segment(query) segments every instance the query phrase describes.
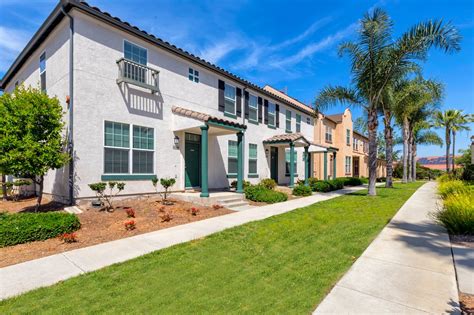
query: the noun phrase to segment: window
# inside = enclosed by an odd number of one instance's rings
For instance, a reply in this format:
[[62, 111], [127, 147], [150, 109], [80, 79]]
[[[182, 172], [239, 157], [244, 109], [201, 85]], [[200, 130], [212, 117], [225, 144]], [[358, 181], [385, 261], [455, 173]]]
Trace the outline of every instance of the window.
[[132, 160], [133, 162], [132, 173], [139, 174], [149, 174], [153, 173], [154, 147], [154, 132], [153, 128], [149, 128], [140, 126], [133, 125], [133, 156]]
[[237, 158], [237, 154], [238, 150], [237, 141], [229, 140], [228, 143], [228, 174], [237, 174], [237, 163], [238, 165]]
[[104, 156], [104, 174], [129, 174], [129, 125], [120, 123], [105, 121], [105, 130], [104, 134], [105, 138], [104, 145], [105, 143]]
[[258, 100], [256, 96], [250, 94], [249, 97], [249, 120], [255, 122], [259, 121], [258, 120]]
[[291, 132], [291, 119], [292, 115], [291, 111], [287, 109], [286, 112], [286, 126], [285, 128], [287, 132]]
[[346, 129], [346, 145], [350, 146], [350, 138], [351, 134], [350, 129]]
[[[104, 174], [130, 174], [130, 125], [122, 123], [106, 121], [104, 132]], [[132, 165], [131, 169], [133, 174], [152, 174], [154, 171], [154, 129], [133, 125], [132, 157]]]
[[269, 102], [268, 105], [268, 125], [272, 127], [275, 127], [275, 121], [276, 109], [276, 105], [273, 103]]
[[357, 151], [358, 149], [358, 139], [354, 138], [353, 139], [353, 150]]
[[332, 142], [332, 130], [329, 126], [325, 125], [325, 141], [328, 142]]
[[40, 76], [40, 85], [41, 91], [46, 92], [46, 56], [44, 51], [40, 56], [39, 62]]
[[124, 75], [126, 77], [144, 83], [146, 80], [146, 68], [139, 66], [140, 65], [147, 66], [147, 50], [143, 48], [131, 43], [127, 41], [124, 41], [124, 58], [139, 64], [137, 65], [130, 63], [125, 64]]
[[301, 116], [300, 114], [296, 114], [296, 132], [301, 132]]
[[249, 174], [257, 174], [257, 145], [255, 144], [249, 144]]
[[306, 119], [307, 124], [310, 125], [311, 125], [311, 119], [312, 118], [308, 117]]
[[350, 156], [346, 156], [345, 159], [345, 173], [346, 175], [351, 173], [351, 158]]
[[236, 114], [236, 88], [226, 83], [225, 85], [224, 98], [225, 103], [225, 107], [224, 111], [227, 113], [234, 115]]
[[195, 82], [195, 83], [199, 83], [199, 71], [197, 70], [195, 70], [191, 68], [189, 68], [189, 72], [188, 76], [189, 80]]
[[[289, 169], [290, 161], [290, 150], [288, 149], [287, 148], [285, 152], [286, 156], [285, 157], [286, 161], [285, 170], [285, 174], [288, 176], [290, 172], [289, 173], [290, 167]], [[294, 151], [294, 174], [297, 174], [297, 153], [298, 152]]]

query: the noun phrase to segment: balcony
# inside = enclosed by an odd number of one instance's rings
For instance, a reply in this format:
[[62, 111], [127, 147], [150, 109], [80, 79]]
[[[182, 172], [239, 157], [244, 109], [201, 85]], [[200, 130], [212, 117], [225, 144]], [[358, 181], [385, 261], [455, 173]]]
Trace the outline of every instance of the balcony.
[[132, 61], [124, 58], [120, 58], [117, 62], [119, 68], [117, 82], [118, 84], [122, 83], [126, 83], [135, 85], [150, 90], [152, 94], [153, 94], [159, 91], [158, 80], [159, 71], [138, 63]]

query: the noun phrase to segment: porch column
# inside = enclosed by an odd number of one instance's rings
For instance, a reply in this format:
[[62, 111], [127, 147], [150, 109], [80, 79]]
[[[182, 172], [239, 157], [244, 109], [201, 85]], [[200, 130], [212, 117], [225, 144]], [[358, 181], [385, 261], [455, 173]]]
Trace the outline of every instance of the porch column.
[[332, 179], [336, 179], [337, 178], [336, 173], [337, 175], [336, 170], [336, 152], [333, 152], [333, 174], [334, 178]]
[[290, 167], [289, 165], [290, 171], [290, 178], [289, 187], [292, 188], [294, 187], [294, 150], [294, 143], [292, 142], [290, 142]]
[[308, 186], [309, 182], [309, 165], [310, 161], [309, 154], [309, 147], [307, 146], [303, 149], [305, 149], [305, 185]]
[[209, 129], [208, 125], [200, 126], [201, 130], [201, 192], [200, 197], [209, 197], [208, 186], [208, 129]]
[[238, 132], [237, 135], [238, 143], [237, 168], [237, 187], [236, 192], [238, 193], [242, 193], [244, 192], [243, 187], [243, 144], [244, 136], [243, 132]]
[[327, 180], [328, 179], [327, 172], [327, 151], [325, 151], [324, 154], [324, 180]]

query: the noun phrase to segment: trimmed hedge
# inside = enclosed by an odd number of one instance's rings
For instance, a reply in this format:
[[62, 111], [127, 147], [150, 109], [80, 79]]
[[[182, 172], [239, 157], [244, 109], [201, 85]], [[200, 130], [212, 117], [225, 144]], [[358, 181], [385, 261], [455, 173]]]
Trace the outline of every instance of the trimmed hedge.
[[248, 199], [256, 202], [275, 203], [285, 201], [289, 198], [285, 193], [269, 189], [261, 185], [250, 185], [244, 189], [246, 199]]
[[346, 178], [341, 178], [344, 182], [344, 186], [358, 186], [363, 184], [363, 183], [362, 179], [355, 177], [344, 177]]
[[336, 179], [329, 180], [327, 181], [331, 186], [333, 191], [334, 190], [343, 189], [344, 187], [344, 180], [340, 178], [336, 178]]
[[11, 214], [7, 213], [0, 213], [0, 247], [8, 246], [46, 239], [53, 238], [65, 233], [70, 233], [80, 228], [81, 225], [77, 215], [61, 212], [48, 212], [46, 213], [15, 213]]
[[294, 187], [292, 194], [296, 196], [308, 196], [312, 195], [312, 191], [311, 187], [303, 185], [298, 185]]
[[328, 181], [318, 180], [320, 181], [316, 181], [309, 187], [311, 187], [313, 191], [322, 192], [328, 192], [332, 190], [333, 190], [331, 185], [330, 185]]

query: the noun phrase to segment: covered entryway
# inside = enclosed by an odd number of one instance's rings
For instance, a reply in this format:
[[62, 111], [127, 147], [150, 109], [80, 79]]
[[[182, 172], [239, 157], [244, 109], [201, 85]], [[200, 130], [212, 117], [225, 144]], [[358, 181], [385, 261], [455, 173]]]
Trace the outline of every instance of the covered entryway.
[[270, 147], [270, 171], [271, 177], [277, 184], [278, 182], [278, 156], [279, 150], [278, 152], [278, 147], [272, 147], [274, 146]]
[[237, 149], [237, 193], [243, 193], [243, 161], [244, 133], [246, 129], [246, 125], [180, 107], [172, 106], [174, 131], [175, 133], [184, 132], [185, 136], [184, 161], [185, 188], [201, 188], [200, 197], [209, 197], [209, 185], [208, 181], [209, 175], [209, 158], [208, 154], [209, 150], [209, 136], [213, 137], [232, 134], [236, 135]]
[[354, 155], [352, 159], [353, 161], [353, 168], [352, 173], [353, 177], [359, 177], [360, 175], [360, 158], [355, 156]]

